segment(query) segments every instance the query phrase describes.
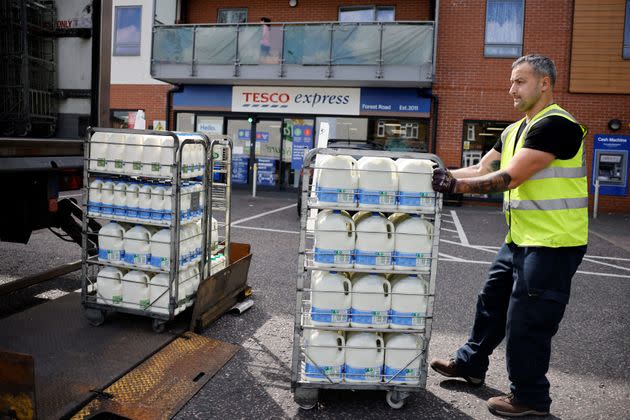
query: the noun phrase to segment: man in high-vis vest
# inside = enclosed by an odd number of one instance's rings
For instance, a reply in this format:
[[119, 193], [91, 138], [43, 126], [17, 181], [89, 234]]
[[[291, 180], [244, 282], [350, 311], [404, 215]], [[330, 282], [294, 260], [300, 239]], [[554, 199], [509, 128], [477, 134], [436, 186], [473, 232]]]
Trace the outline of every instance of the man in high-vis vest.
[[553, 92], [556, 76], [556, 69], [552, 59], [539, 55], [527, 55], [516, 60], [512, 66], [510, 94], [516, 108], [526, 116], [506, 128], [494, 147], [476, 165], [451, 171], [436, 167], [433, 176], [433, 187], [437, 192], [454, 193], [504, 193], [504, 210], [508, 227], [507, 237], [490, 268], [487, 280], [478, 298], [474, 323], [469, 340], [449, 359], [434, 359], [430, 366], [437, 372], [448, 377], [459, 377], [474, 385], [483, 384], [489, 363], [489, 355], [506, 338], [506, 359], [511, 391], [508, 395], [490, 398], [488, 404], [489, 411], [502, 416], [548, 415], [551, 403], [546, 375], [549, 365], [552, 338], [557, 331], [569, 299], [571, 281], [586, 251], [588, 228], [588, 199], [584, 144], [586, 129], [569, 113], [553, 102]]

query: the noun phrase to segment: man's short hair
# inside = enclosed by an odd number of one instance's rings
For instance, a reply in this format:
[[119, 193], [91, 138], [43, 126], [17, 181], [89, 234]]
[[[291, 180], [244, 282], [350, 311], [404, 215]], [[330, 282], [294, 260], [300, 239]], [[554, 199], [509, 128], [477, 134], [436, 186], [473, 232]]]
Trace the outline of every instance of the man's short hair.
[[521, 57], [514, 61], [512, 65], [512, 69], [524, 63], [529, 63], [533, 68], [535, 73], [541, 76], [548, 76], [550, 79], [552, 87], [555, 86], [556, 78], [557, 73], [556, 68], [554, 61], [547, 57], [542, 55], [533, 54], [529, 54]]

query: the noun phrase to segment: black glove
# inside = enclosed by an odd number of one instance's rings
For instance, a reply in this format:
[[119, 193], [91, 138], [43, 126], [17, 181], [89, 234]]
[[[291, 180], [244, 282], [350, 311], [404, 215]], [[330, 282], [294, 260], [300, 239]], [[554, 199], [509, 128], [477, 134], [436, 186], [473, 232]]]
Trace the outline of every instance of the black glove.
[[452, 193], [454, 192], [457, 181], [452, 175], [448, 169], [438, 167], [433, 170], [432, 187], [437, 192], [448, 193]]

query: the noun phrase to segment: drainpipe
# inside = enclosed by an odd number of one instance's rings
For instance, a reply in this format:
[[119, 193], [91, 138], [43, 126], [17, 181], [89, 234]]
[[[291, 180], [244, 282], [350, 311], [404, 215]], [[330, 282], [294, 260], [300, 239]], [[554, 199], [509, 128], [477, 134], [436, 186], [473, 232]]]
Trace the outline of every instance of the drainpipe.
[[181, 85], [176, 85], [170, 89], [167, 93], [166, 104], [166, 125], [165, 130], [171, 130], [170, 117], [171, 117], [172, 105], [172, 96], [174, 93], [178, 93], [183, 91], [183, 86]]
[[[431, 140], [431, 145], [430, 152], [436, 154], [437, 150], [437, 135], [438, 113], [438, 109], [439, 101], [437, 96], [432, 93], [431, 95], [432, 107], [432, 123], [433, 121]], [[435, 0], [434, 19], [433, 61], [433, 73], [432, 80], [434, 84], [436, 79], [437, 57], [437, 48], [438, 32], [439, 22], [440, 2], [439, 0]]]
[[438, 110], [439, 100], [437, 96], [431, 93], [431, 102], [432, 114], [431, 119], [432, 123], [430, 152], [436, 154], [437, 152], [437, 136], [438, 114]]

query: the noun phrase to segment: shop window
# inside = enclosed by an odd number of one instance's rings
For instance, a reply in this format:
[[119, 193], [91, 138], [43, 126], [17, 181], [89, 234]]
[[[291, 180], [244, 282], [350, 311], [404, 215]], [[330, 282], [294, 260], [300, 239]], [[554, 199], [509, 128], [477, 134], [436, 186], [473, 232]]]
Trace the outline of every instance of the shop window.
[[110, 126], [113, 128], [133, 128], [138, 110], [111, 110], [110, 117]]
[[625, 18], [624, 31], [623, 54], [623, 59], [630, 59], [630, 0], [626, 0], [626, 9]]
[[116, 6], [115, 11], [114, 56], [139, 56], [141, 51], [141, 14], [142, 6]]
[[195, 131], [199, 132], [203, 132], [207, 134], [223, 134], [223, 117], [211, 116], [197, 116], [196, 130]]
[[416, 120], [412, 121], [394, 118], [390, 119], [384, 119], [380, 118], [373, 121], [370, 125], [371, 130], [368, 136], [368, 142], [372, 141], [378, 143], [380, 148], [384, 150], [399, 151], [427, 151], [427, 143], [428, 123], [424, 120]]
[[194, 130], [194, 117], [195, 117], [193, 113], [177, 113], [176, 120], [176, 131], [193, 132]]
[[[483, 156], [493, 148], [496, 142], [500, 140], [501, 132], [511, 123], [507, 122], [485, 121], [465, 121], [463, 129], [463, 141], [461, 166], [466, 167], [478, 164]], [[478, 198], [480, 197], [493, 200], [501, 200], [501, 194], [494, 194], [490, 195], [470, 195], [470, 198]]]
[[384, 137], [385, 135], [385, 122], [381, 120], [379, 120], [377, 124], [377, 137]]
[[522, 55], [523, 37], [524, 0], [487, 0], [484, 56], [489, 57], [518, 57]]
[[247, 19], [248, 12], [246, 8], [236, 8], [232, 9], [219, 9], [217, 23], [224, 23], [231, 24], [246, 23]]
[[469, 141], [475, 141], [475, 124], [468, 124], [467, 127], [467, 135], [466, 140]]
[[393, 22], [395, 19], [395, 8], [390, 6], [360, 6], [358, 7], [341, 7], [339, 10], [339, 22]]

